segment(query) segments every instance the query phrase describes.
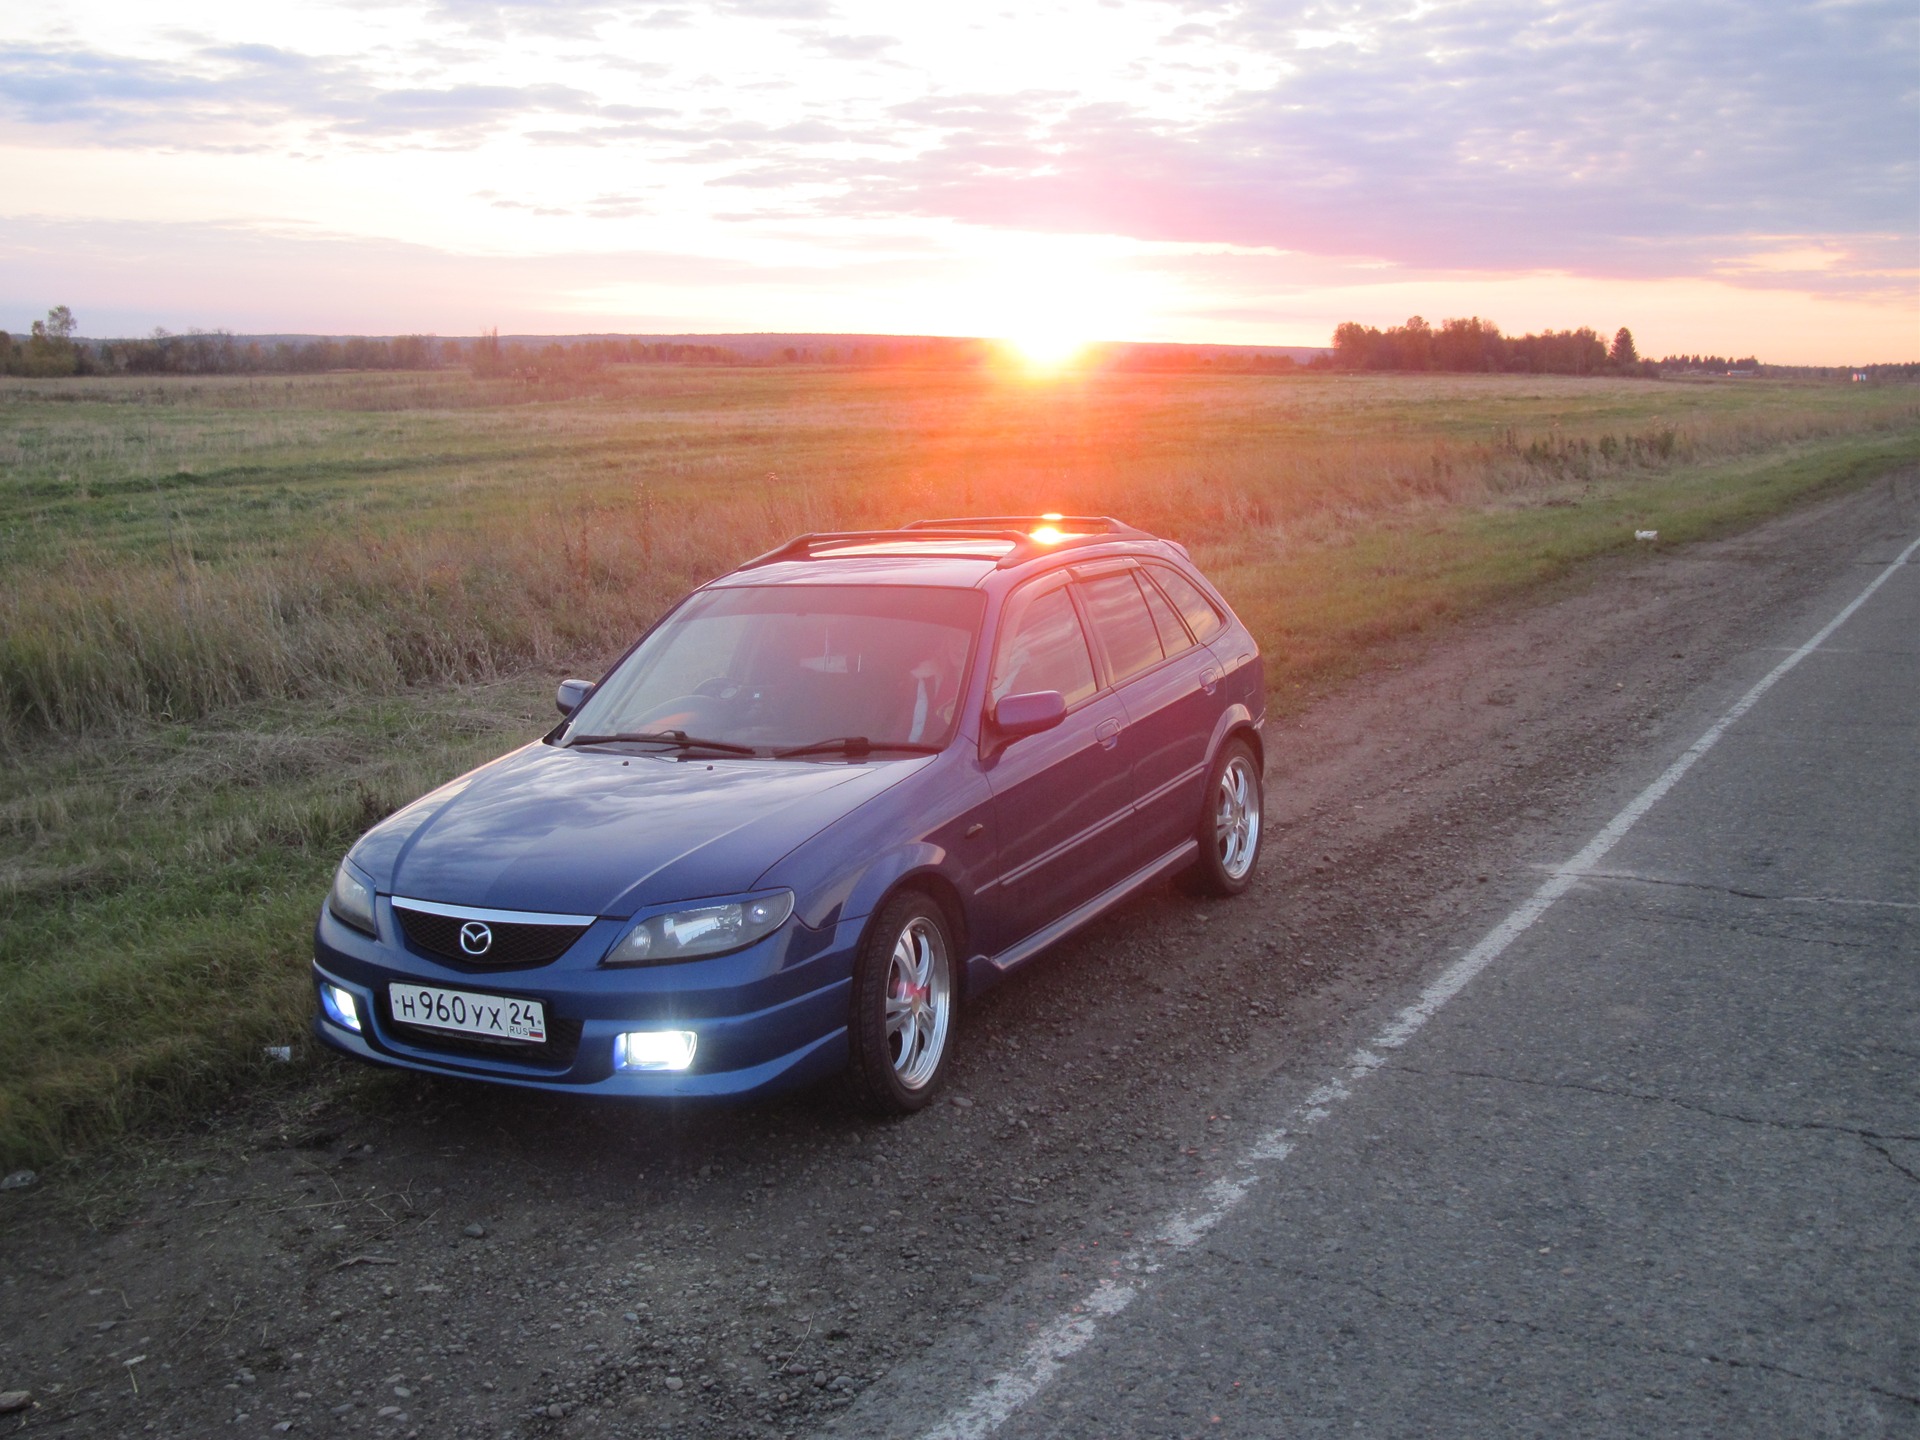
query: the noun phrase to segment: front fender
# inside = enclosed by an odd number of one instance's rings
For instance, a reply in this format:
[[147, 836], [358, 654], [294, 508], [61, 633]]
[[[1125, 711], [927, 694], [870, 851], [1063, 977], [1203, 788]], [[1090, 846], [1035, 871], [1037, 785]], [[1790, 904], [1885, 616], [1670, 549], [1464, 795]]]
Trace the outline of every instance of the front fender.
[[923, 839], [904, 846], [877, 858], [852, 878], [844, 894], [839, 914], [842, 920], [861, 919], [878, 909], [886, 897], [904, 881], [919, 875], [946, 876], [951, 866], [952, 854], [944, 847]]
[[798, 914], [809, 927], [822, 929], [867, 916], [903, 881], [917, 874], [938, 875], [964, 907], [991, 872], [995, 854], [990, 788], [964, 746], [955, 745], [933, 765], [849, 813], [772, 866], [757, 883], [762, 887], [782, 886], [794, 890]]

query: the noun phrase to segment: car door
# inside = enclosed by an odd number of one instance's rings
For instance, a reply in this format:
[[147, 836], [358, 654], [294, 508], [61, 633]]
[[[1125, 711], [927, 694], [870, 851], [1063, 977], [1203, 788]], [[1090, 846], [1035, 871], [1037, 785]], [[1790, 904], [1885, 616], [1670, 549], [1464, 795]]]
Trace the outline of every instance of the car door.
[[1066, 573], [1055, 573], [1010, 595], [995, 644], [988, 694], [989, 707], [1008, 695], [1053, 690], [1067, 701], [1067, 715], [1057, 727], [998, 747], [982, 756], [991, 789], [999, 844], [997, 876], [981, 891], [981, 914], [989, 921], [988, 954], [1003, 951], [1102, 892], [1134, 869], [1127, 823], [1132, 814], [1130, 762], [1125, 740], [1126, 710], [1112, 690], [1102, 685]]
[[1135, 811], [1133, 827], [1140, 865], [1164, 854], [1194, 835], [1200, 813], [1208, 745], [1220, 707], [1218, 663], [1204, 646], [1197, 645], [1172, 603], [1138, 568], [1128, 565], [1081, 572], [1080, 581], [1090, 625], [1127, 713], [1129, 754]]

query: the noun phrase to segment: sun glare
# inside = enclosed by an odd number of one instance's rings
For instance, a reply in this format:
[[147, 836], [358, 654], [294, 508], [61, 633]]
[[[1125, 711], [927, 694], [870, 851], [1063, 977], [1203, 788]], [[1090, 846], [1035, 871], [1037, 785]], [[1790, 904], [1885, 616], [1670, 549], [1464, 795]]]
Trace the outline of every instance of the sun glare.
[[1028, 370], [1049, 374], [1067, 368], [1083, 354], [1088, 342], [1083, 336], [1058, 331], [1037, 331], [1007, 337], [1006, 343]]

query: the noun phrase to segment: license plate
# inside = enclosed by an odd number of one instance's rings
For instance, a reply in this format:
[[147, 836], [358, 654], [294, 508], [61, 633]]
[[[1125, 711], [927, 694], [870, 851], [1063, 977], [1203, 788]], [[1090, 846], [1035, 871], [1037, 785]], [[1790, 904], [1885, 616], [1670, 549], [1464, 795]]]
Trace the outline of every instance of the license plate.
[[412, 984], [390, 983], [389, 990], [390, 1009], [395, 1022], [460, 1033], [538, 1043], [544, 1043], [547, 1038], [543, 1004], [533, 1001]]

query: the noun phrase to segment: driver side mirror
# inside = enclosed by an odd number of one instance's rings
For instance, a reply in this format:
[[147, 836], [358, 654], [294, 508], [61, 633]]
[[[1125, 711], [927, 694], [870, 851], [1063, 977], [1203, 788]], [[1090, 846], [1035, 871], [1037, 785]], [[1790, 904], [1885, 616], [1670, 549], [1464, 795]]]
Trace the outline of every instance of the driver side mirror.
[[564, 716], [571, 716], [593, 687], [594, 682], [582, 679], [570, 678], [560, 681], [556, 693], [556, 704], [560, 714]]
[[1066, 704], [1060, 691], [1048, 690], [1006, 696], [995, 705], [992, 715], [995, 737], [1001, 744], [1056, 728], [1066, 716]]

